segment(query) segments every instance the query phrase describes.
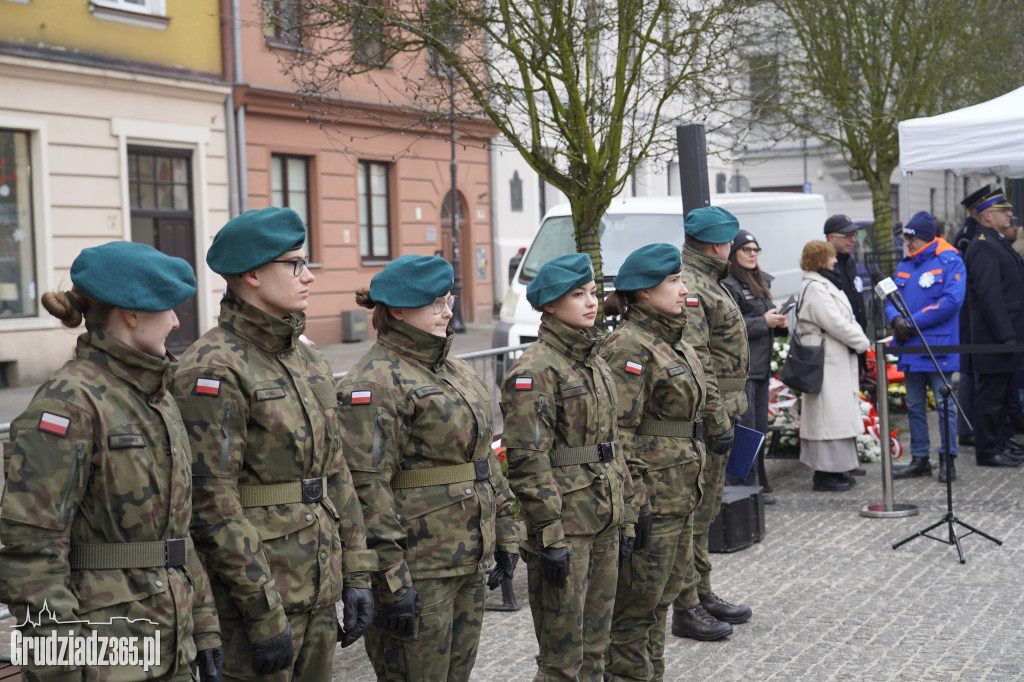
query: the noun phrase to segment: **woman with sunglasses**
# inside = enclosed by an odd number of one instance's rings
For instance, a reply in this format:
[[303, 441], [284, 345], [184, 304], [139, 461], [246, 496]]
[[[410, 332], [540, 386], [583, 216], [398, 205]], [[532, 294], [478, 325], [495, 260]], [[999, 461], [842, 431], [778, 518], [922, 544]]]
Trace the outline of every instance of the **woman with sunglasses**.
[[190, 538], [192, 473], [188, 438], [177, 407], [167, 387], [176, 363], [165, 347], [166, 338], [179, 324], [173, 308], [195, 294], [195, 276], [189, 263], [139, 243], [113, 242], [83, 250], [71, 265], [71, 290], [44, 293], [40, 303], [69, 330], [85, 323], [85, 332], [78, 337], [75, 357], [43, 383], [25, 412], [12, 422], [0, 523], [0, 601], [10, 605], [25, 643], [47, 636], [65, 645], [92, 638], [134, 638], [140, 659], [154, 643], [152, 667], [128, 666], [110, 651], [85, 666], [42, 665], [30, 652], [23, 664], [25, 679], [219, 681], [223, 660], [217, 616], [207, 577]]
[[362, 505], [370, 548], [376, 551], [378, 566], [372, 580], [377, 609], [364, 643], [379, 680], [468, 680], [476, 658], [485, 603], [484, 570], [497, 563], [486, 583], [492, 590], [512, 575], [518, 558], [519, 527], [513, 515], [514, 499], [492, 448], [493, 410], [489, 390], [467, 362], [448, 354], [455, 334], [449, 325], [455, 300], [450, 292], [454, 279], [452, 266], [440, 257], [407, 255], [394, 260], [372, 279], [369, 288], [356, 291], [356, 303], [371, 310], [377, 341], [341, 380], [338, 390], [344, 449]]
[[[301, 341], [313, 277], [304, 247], [306, 228], [295, 210], [271, 207], [244, 212], [221, 227], [207, 254], [207, 265], [227, 281], [218, 323], [191, 346], [182, 358], [173, 388], [192, 442], [195, 506], [193, 532], [208, 565], [222, 627], [226, 661], [224, 678], [280, 682], [330, 679], [334, 652], [339, 638], [345, 647], [357, 640], [368, 625], [373, 606], [368, 573], [374, 566], [372, 553], [367, 550], [361, 510], [340, 445], [335, 388], [331, 368], [321, 353]], [[344, 600], [343, 632], [340, 637], [335, 603]]]
[[[787, 336], [787, 316], [778, 312], [772, 300], [770, 287], [773, 277], [759, 268], [758, 261], [761, 249], [754, 235], [741, 229], [734, 240], [729, 257], [729, 275], [722, 281], [737, 303], [744, 318], [750, 351], [750, 360], [747, 385], [747, 410], [738, 420], [739, 425], [764, 433], [768, 432], [769, 382], [773, 373], [770, 366], [772, 358], [773, 338]], [[762, 451], [757, 457], [756, 466], [757, 480], [764, 490], [764, 502], [772, 505], [775, 501], [768, 484]], [[755, 475], [753, 467], [746, 480], [733, 482], [750, 485], [754, 483]]]

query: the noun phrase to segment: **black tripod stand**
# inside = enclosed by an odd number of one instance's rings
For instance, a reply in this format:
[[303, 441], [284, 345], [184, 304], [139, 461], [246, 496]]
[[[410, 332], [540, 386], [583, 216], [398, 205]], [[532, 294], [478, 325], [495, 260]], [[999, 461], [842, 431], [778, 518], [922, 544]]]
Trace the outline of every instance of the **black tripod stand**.
[[[1001, 541], [959, 520], [953, 513], [952, 490], [952, 470], [953, 456], [950, 450], [953, 442], [949, 427], [950, 401], [951, 397], [962, 416], [964, 411], [952, 394], [952, 389], [923, 334], [907, 308], [906, 304], [898, 290], [892, 292], [889, 298], [899, 313], [909, 321], [936, 369], [944, 385], [939, 389], [943, 402], [942, 428], [944, 436], [946, 464], [946, 493], [947, 507], [946, 512], [939, 521], [892, 545], [893, 550], [918, 537], [927, 537], [937, 541], [956, 546], [961, 564], [966, 562], [956, 529], [956, 524], [968, 530], [964, 537], [973, 533], [978, 534], [1001, 546]], [[943, 524], [948, 525], [948, 539], [927, 534]]]
[[[952, 489], [952, 476], [947, 468], [946, 484], [946, 499], [947, 503], [946, 512], [939, 521], [892, 545], [894, 550], [900, 546], [918, 537], [926, 537], [947, 544], [956, 546], [961, 564], [966, 562], [957, 532], [956, 525], [962, 526], [968, 530], [964, 537], [973, 533], [977, 534], [1001, 546], [1001, 541], [973, 527], [957, 518], [953, 512]], [[949, 402], [951, 391], [947, 383], [940, 390], [943, 400], [944, 409], [943, 424], [946, 444], [951, 444], [948, 417], [950, 407]], [[943, 524], [948, 524], [948, 539], [927, 534]], [[951, 464], [952, 454], [947, 451], [947, 467]]]

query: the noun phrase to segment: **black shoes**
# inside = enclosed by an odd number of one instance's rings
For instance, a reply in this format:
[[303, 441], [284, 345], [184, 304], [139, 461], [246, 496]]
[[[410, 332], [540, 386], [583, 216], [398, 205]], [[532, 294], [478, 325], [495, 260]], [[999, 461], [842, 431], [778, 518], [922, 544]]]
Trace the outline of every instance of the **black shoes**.
[[1015, 459], [1003, 453], [999, 453], [989, 458], [984, 459], [978, 458], [976, 462], [978, 466], [991, 467], [1015, 467], [1020, 466], [1021, 460]]
[[734, 605], [722, 599], [712, 592], [697, 595], [704, 610], [716, 619], [725, 623], [738, 624], [746, 622], [752, 616], [752, 610], [747, 605]]
[[675, 610], [673, 614], [672, 627], [672, 634], [678, 637], [686, 637], [702, 641], [713, 641], [721, 639], [732, 634], [732, 626], [728, 623], [720, 621], [707, 612], [702, 605], [686, 610]]
[[963, 434], [958, 436], [958, 442], [960, 446], [974, 447], [975, 443], [973, 434]]
[[948, 455], [940, 454], [939, 457], [939, 469], [938, 480], [940, 483], [944, 483], [948, 481], [956, 481], [955, 458]]
[[913, 456], [911, 463], [907, 466], [893, 471], [892, 476], [893, 479], [903, 479], [921, 476], [931, 476], [931, 465], [927, 456], [921, 457]]
[[771, 505], [776, 504], [777, 500], [774, 496], [769, 494], [764, 494], [762, 491], [762, 500], [765, 505]]
[[863, 467], [858, 466], [846, 473], [851, 476], [865, 476], [867, 472]]
[[845, 491], [851, 489], [855, 484], [855, 480], [850, 476], [841, 472], [827, 472], [815, 470], [813, 478], [813, 484], [812, 489], [815, 491]]

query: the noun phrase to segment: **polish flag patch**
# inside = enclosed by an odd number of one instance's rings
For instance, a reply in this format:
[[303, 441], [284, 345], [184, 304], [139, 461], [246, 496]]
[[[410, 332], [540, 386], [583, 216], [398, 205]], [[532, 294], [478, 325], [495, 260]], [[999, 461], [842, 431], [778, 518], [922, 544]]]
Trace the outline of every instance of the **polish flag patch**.
[[632, 374], [636, 375], [640, 375], [642, 373], [643, 365], [639, 363], [632, 361], [627, 361], [625, 367], [625, 371]]
[[695, 297], [685, 297], [685, 307], [698, 307], [700, 304], [699, 298]]
[[351, 395], [350, 402], [351, 405], [370, 404], [372, 397], [372, 391], [368, 390], [361, 390], [359, 391], [353, 391]]
[[70, 423], [70, 419], [64, 416], [44, 411], [41, 416], [38, 427], [39, 430], [59, 436], [64, 437], [66, 436]]
[[204, 378], [198, 378], [195, 385], [194, 394], [199, 395], [214, 396], [218, 396], [221, 382], [219, 380]]
[[531, 377], [516, 377], [514, 385], [515, 390], [521, 391], [522, 390], [531, 390], [533, 381]]

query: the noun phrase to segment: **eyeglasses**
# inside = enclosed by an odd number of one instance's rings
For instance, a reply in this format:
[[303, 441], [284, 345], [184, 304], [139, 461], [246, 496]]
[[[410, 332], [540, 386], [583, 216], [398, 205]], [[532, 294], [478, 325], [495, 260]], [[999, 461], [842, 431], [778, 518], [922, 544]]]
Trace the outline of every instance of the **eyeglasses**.
[[432, 302], [432, 312], [435, 314], [441, 314], [446, 307], [449, 310], [453, 310], [457, 296], [451, 295], [447, 297], [439, 297]]
[[762, 249], [758, 247], [742, 247], [738, 250], [750, 255], [755, 255], [761, 253]]
[[298, 258], [293, 259], [275, 260], [270, 262], [279, 263], [291, 264], [293, 268], [293, 276], [297, 277], [301, 275], [303, 269], [308, 267], [310, 261], [308, 256], [300, 259]]

